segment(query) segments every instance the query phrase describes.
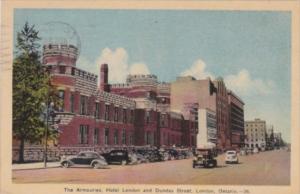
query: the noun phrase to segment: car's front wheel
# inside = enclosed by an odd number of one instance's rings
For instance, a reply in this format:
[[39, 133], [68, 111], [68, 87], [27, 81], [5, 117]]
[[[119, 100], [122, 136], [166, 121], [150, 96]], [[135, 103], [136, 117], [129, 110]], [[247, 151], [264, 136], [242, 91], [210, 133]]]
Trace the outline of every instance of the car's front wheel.
[[98, 169], [100, 166], [100, 165], [98, 162], [94, 162], [92, 165], [92, 166], [94, 169]]
[[66, 161], [62, 163], [62, 167], [66, 168], [70, 167], [70, 163]]

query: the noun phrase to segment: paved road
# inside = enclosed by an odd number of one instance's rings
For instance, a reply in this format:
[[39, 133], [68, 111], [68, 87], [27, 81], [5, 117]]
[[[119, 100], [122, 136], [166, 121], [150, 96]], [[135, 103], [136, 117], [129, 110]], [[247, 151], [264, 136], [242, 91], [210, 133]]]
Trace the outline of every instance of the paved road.
[[275, 150], [247, 156], [240, 156], [240, 164], [225, 165], [223, 155], [218, 157], [218, 167], [213, 169], [205, 169], [201, 168], [197, 169], [192, 169], [192, 159], [178, 160], [163, 162], [143, 164], [128, 166], [111, 165], [109, 169], [93, 169], [86, 167], [75, 167], [66, 169], [62, 168], [37, 169], [25, 170], [13, 170], [13, 181], [19, 183], [102, 183], [115, 184], [113, 183], [142, 184], [213, 184], [215, 185], [220, 184], [225, 185], [227, 184], [236, 185], [240, 184], [245, 185], [288, 185], [290, 182], [290, 152], [283, 150]]

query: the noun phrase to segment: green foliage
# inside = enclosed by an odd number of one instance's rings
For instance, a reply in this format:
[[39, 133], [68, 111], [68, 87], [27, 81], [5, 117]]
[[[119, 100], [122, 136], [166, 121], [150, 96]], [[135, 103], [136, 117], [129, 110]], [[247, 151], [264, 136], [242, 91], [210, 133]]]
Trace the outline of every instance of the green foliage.
[[[17, 35], [17, 41], [16, 45], [17, 51], [13, 63], [13, 131], [15, 136], [20, 140], [24, 142], [41, 142], [46, 128], [45, 121], [42, 116], [45, 111], [45, 107], [42, 103], [50, 105], [50, 102], [54, 102], [58, 107], [61, 102], [56, 94], [57, 92], [54, 87], [51, 86], [49, 73], [47, 73], [41, 63], [39, 49], [40, 45], [38, 42], [40, 39], [38, 32], [34, 27], [26, 23], [21, 31]], [[49, 130], [49, 135], [51, 138], [51, 130]]]

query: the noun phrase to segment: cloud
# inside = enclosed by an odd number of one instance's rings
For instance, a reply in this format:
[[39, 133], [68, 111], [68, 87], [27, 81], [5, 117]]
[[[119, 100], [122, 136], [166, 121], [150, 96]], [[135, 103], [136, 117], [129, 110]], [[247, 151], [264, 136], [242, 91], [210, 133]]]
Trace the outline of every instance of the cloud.
[[109, 81], [115, 83], [120, 82], [124, 82], [128, 73], [129, 66], [128, 63], [128, 56], [127, 51], [123, 48], [118, 48], [114, 50], [111, 50], [110, 48], [106, 48], [102, 50], [100, 55], [96, 61], [97, 65], [100, 65], [105, 63], [108, 64], [109, 70]]
[[251, 77], [250, 73], [245, 69], [240, 70], [236, 75], [230, 75], [226, 76], [224, 80], [225, 80], [226, 86], [230, 89], [242, 95], [266, 95], [272, 93], [273, 90], [275, 86], [274, 82], [270, 80], [265, 80]]
[[[236, 74], [232, 74], [225, 76], [224, 75], [224, 80], [228, 89], [232, 90], [238, 94], [239, 95], [247, 96], [252, 95], [266, 95], [272, 93], [275, 87], [275, 85], [273, 81], [269, 80], [265, 80], [258, 78], [253, 78], [250, 74], [247, 69], [242, 69]], [[205, 79], [209, 76], [213, 80], [216, 76], [212, 73], [206, 68], [207, 66], [205, 62], [201, 59], [198, 59], [187, 69], [181, 73], [181, 76], [192, 76], [196, 78], [197, 79]]]
[[86, 57], [82, 56], [80, 56], [76, 63], [76, 66], [83, 70], [88, 71], [92, 73], [98, 74], [98, 66], [93, 64], [93, 63], [89, 61]]
[[137, 63], [129, 64], [128, 61], [129, 57], [127, 51], [123, 48], [116, 48], [115, 50], [108, 48], [104, 48], [96, 59], [94, 63], [89, 62], [85, 57], [80, 57], [77, 63], [79, 67], [83, 69], [94, 73], [98, 75], [99, 77], [100, 65], [105, 63], [108, 64], [109, 72], [109, 76], [108, 76], [110, 84], [111, 83], [122, 83], [126, 81], [126, 78], [128, 74], [150, 74], [150, 72], [148, 66], [144, 63]]
[[134, 63], [136, 64], [132, 64], [130, 67], [129, 73], [132, 74], [150, 74], [150, 72], [147, 66], [148, 65], [146, 65], [143, 63]]
[[198, 60], [194, 62], [192, 66], [183, 72], [182, 71], [181, 76], [192, 76], [196, 78], [197, 79], [207, 79], [205, 78], [210, 77], [212, 80], [215, 76], [213, 74], [206, 70], [206, 66], [205, 62], [201, 59], [198, 59]]

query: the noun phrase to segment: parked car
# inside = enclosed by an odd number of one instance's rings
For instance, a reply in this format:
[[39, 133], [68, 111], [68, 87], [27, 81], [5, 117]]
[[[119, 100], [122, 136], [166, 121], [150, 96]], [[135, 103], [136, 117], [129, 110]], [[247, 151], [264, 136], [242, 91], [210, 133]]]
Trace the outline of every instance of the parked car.
[[169, 149], [168, 151], [170, 158], [170, 160], [179, 159], [179, 155], [178, 151], [177, 151], [174, 149]]
[[179, 154], [181, 159], [186, 159], [190, 157], [190, 154], [188, 150], [178, 150]]
[[246, 153], [249, 154], [253, 154], [253, 150], [251, 148], [247, 148]]
[[241, 156], [244, 156], [248, 154], [246, 150], [244, 149], [240, 149], [240, 152], [239, 152]]
[[105, 153], [101, 155], [106, 159], [106, 160], [108, 164], [113, 164], [117, 163], [123, 165], [129, 164], [131, 161], [129, 156], [128, 151], [124, 150], [113, 150], [108, 153]]
[[259, 153], [259, 151], [257, 147], [255, 147], [254, 149], [253, 147], [253, 152], [254, 154]]
[[141, 163], [139, 157], [138, 159], [138, 155], [134, 153], [130, 153], [129, 156], [130, 163], [128, 164], [132, 164], [132, 165]]
[[80, 152], [78, 155], [74, 156], [63, 156], [60, 162], [61, 166], [67, 168], [71, 166], [78, 165], [88, 165], [94, 168], [102, 168], [107, 167], [108, 164], [107, 163], [104, 157], [100, 155], [96, 152], [88, 151], [83, 151], [85, 152]]
[[211, 149], [205, 148], [207, 149], [202, 148], [204, 149], [199, 149], [195, 150], [193, 162], [193, 168], [200, 166], [207, 168], [217, 167], [217, 160], [215, 159], [216, 155], [215, 155], [213, 150]]
[[138, 153], [137, 153], [135, 153], [135, 155], [137, 158], [138, 163], [146, 163], [150, 161], [143, 155]]
[[226, 164], [231, 163], [237, 163], [235, 164], [239, 163], [237, 152], [234, 150], [228, 150], [227, 152], [226, 150], [225, 157], [225, 162]]
[[158, 151], [160, 150], [156, 150], [156, 149], [154, 150], [150, 150], [148, 156], [149, 156], [149, 160], [150, 162], [154, 162], [163, 161], [164, 160], [164, 156]]

